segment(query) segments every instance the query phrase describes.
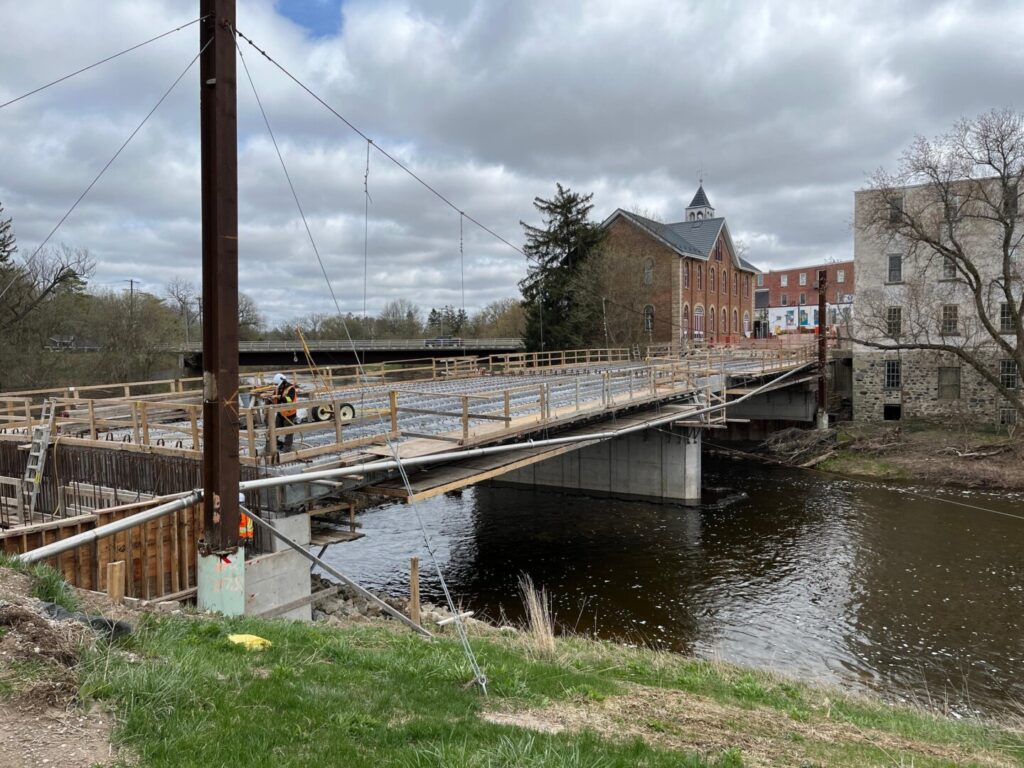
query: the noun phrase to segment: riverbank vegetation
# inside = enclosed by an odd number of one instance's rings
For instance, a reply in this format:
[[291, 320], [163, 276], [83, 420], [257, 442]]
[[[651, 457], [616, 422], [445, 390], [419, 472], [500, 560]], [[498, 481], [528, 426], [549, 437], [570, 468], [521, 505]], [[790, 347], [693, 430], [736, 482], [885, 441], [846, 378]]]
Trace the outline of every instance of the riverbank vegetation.
[[[978, 721], [960, 721], [806, 685], [768, 673], [580, 638], [559, 638], [550, 653], [538, 654], [528, 633], [478, 626], [471, 641], [489, 681], [487, 697], [478, 691], [460, 645], [451, 635], [425, 641], [386, 621], [330, 626], [275, 621], [136, 613], [134, 634], [115, 643], [91, 642], [70, 656], [78, 688], [72, 706], [100, 717], [109, 709], [117, 722], [112, 736], [120, 763], [153, 766], [220, 765], [275, 766], [635, 766], [1010, 766], [1024, 764], [1024, 733], [1007, 726]], [[26, 575], [0, 569], [0, 596], [23, 609], [37, 609]], [[0, 710], [20, 711], [19, 689], [29, 685], [33, 660], [19, 659], [20, 675], [0, 690]], [[0, 645], [26, 655], [49, 647], [33, 624], [34, 643], [15, 644], [20, 626], [14, 621], [0, 633]], [[255, 634], [271, 642], [265, 650], [251, 651], [229, 640], [236, 633]], [[82, 599], [90, 611], [103, 609], [93, 594]]]
[[762, 447], [765, 456], [788, 465], [816, 469], [837, 474], [893, 480], [910, 480], [931, 484], [995, 490], [1024, 490], [1024, 433], [1006, 428], [989, 428], [973, 423], [939, 423], [921, 420], [905, 420], [897, 423], [843, 423], [834, 429], [823, 432], [812, 430], [785, 430], [770, 437]]

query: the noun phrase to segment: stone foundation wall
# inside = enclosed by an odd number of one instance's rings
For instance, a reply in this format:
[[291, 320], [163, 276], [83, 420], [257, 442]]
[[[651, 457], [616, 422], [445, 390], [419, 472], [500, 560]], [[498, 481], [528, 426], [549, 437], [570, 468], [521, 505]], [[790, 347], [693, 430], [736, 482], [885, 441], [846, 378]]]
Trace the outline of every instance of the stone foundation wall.
[[[910, 351], [894, 352], [880, 351], [856, 351], [853, 360], [853, 413], [855, 421], [879, 421], [883, 419], [885, 405], [901, 405], [901, 418], [922, 418], [951, 420], [964, 419], [988, 425], [998, 425], [1000, 421], [1000, 409], [1010, 406], [999, 393], [971, 367], [948, 355], [924, 351]], [[939, 400], [938, 371], [939, 367], [960, 367], [960, 398], [956, 400]], [[885, 360], [900, 360], [902, 383], [900, 389], [892, 390], [884, 388]], [[998, 372], [998, 359], [994, 358], [991, 363], [993, 371]]]

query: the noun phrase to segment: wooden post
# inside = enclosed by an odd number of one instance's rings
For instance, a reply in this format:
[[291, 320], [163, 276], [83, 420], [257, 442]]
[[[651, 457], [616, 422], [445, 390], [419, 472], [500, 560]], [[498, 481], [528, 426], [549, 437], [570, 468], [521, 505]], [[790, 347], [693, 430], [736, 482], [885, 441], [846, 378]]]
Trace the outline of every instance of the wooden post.
[[95, 413], [94, 400], [90, 399], [88, 402], [88, 413], [90, 433], [90, 437], [93, 441], [97, 439], [96, 421]]
[[125, 592], [125, 562], [122, 560], [107, 563], [107, 593], [110, 600], [116, 604], [122, 604]]
[[462, 417], [463, 437], [463, 441], [467, 442], [469, 438], [469, 397], [464, 395], [462, 398]]
[[410, 562], [410, 595], [409, 608], [410, 618], [415, 624], [420, 624], [420, 602], [419, 579], [419, 557], [411, 557]]
[[[396, 390], [391, 390], [389, 393], [391, 429], [392, 435], [398, 435], [398, 419], [397, 400], [398, 394]], [[436, 379], [436, 375], [432, 377]]]
[[255, 436], [255, 429], [252, 406], [245, 411], [246, 422], [247, 440], [248, 444], [249, 458], [255, 459], [257, 455]]
[[141, 416], [142, 444], [149, 444], [149, 429], [147, 407], [147, 403], [141, 400], [138, 404], [141, 411]]
[[508, 389], [505, 389], [503, 393], [504, 424], [507, 430], [510, 426], [510, 393]]
[[357, 528], [356, 521], [356, 507], [355, 503], [349, 503], [348, 512], [350, 532], [355, 532]]

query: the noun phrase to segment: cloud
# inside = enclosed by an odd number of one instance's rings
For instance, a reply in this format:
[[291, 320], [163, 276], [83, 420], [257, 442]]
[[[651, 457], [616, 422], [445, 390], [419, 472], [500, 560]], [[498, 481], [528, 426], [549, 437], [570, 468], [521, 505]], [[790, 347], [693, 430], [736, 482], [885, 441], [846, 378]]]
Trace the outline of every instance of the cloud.
[[[240, 1], [237, 26], [368, 135], [464, 210], [517, 245], [521, 243], [520, 219], [535, 220], [532, 199], [552, 193], [556, 181], [594, 194], [595, 216], [601, 219], [617, 207], [641, 208], [670, 221], [680, 219], [701, 172], [713, 203], [762, 268], [850, 257], [852, 195], [875, 167], [892, 164], [915, 133], [941, 133], [958, 118], [996, 106], [1020, 106], [1024, 8], [1014, 3], [909, 3], [681, 2], [391, 2], [348, 0], [287, 17], [271, 0]], [[464, 279], [468, 309], [514, 294], [526, 267], [522, 256], [464, 220], [460, 259], [458, 214], [376, 151], [370, 151], [370, 221], [364, 221], [366, 143], [243, 42], [243, 50], [343, 311], [362, 311], [364, 254], [369, 311], [399, 297], [425, 307], [460, 303]], [[25, 253], [44, 236], [197, 51], [198, 29], [193, 26], [0, 111], [0, 196]], [[97, 283], [135, 278], [154, 293], [175, 276], [199, 280], [198, 70], [194, 67], [60, 231], [55, 240], [89, 249], [98, 260]], [[238, 84], [241, 284], [273, 322], [334, 307], [241, 66]], [[0, 55], [0, 101], [189, 19], [180, 2], [23, 4], [4, 0], [7, 38]]]

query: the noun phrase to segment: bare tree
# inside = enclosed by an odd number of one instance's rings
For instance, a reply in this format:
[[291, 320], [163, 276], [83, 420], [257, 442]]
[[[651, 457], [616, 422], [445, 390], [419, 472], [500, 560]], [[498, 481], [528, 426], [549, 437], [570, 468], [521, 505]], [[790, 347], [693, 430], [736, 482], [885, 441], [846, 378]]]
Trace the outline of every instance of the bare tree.
[[239, 292], [238, 297], [238, 311], [239, 339], [248, 341], [257, 339], [262, 333], [264, 326], [264, 319], [254, 299], [246, 293]]
[[[1024, 410], [1019, 378], [1024, 369], [1024, 292], [1021, 240], [1024, 229], [1022, 198], [1024, 183], [1024, 115], [1007, 110], [993, 110], [972, 120], [964, 119], [947, 134], [931, 139], [918, 136], [903, 155], [896, 172], [877, 171], [866, 194], [859, 195], [857, 216], [858, 236], [871, 239], [881, 252], [902, 257], [898, 273], [890, 271], [886, 285], [858, 292], [854, 341], [872, 348], [888, 350], [928, 350], [953, 356], [974, 370], [1017, 408]], [[995, 366], [994, 359], [1014, 361], [1015, 371]]]
[[383, 338], [418, 338], [422, 333], [423, 326], [422, 317], [422, 312], [419, 307], [406, 299], [396, 299], [385, 304], [377, 319], [377, 335]]
[[87, 250], [62, 245], [56, 248], [49, 248], [39, 252], [31, 262], [23, 265], [9, 264], [0, 268], [0, 290], [6, 290], [6, 295], [0, 305], [0, 331], [5, 332], [9, 331], [47, 303], [53, 297], [61, 291], [80, 290], [95, 269], [95, 262]]
[[193, 282], [180, 278], [176, 278], [165, 286], [165, 296], [175, 304], [183, 326], [186, 344], [191, 341], [191, 329], [194, 323], [199, 320], [201, 307], [201, 296], [199, 290]]

